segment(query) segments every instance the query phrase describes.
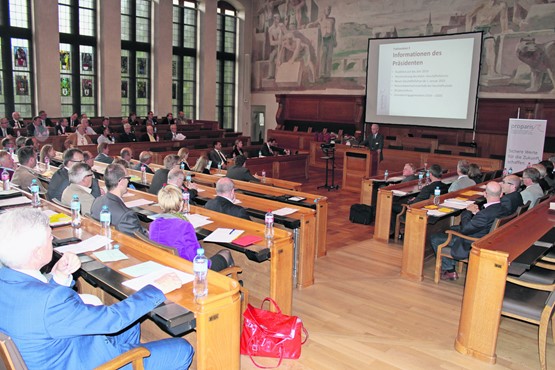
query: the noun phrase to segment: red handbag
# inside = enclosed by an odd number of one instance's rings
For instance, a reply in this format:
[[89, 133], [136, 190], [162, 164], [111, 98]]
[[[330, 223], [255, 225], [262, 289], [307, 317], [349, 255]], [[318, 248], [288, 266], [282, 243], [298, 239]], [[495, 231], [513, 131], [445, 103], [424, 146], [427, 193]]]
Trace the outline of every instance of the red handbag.
[[[280, 309], [276, 302], [267, 296], [262, 303], [260, 309], [256, 308], [249, 304], [243, 315], [244, 319], [240, 345], [241, 354], [249, 355], [254, 364], [260, 368], [271, 368], [258, 365], [251, 356], [258, 356], [276, 358], [280, 359], [276, 367], [280, 366], [283, 359], [299, 359], [301, 352], [301, 346], [308, 340], [308, 332], [304, 327], [300, 318], [296, 316], [290, 316], [282, 314]], [[273, 312], [261, 309], [266, 301], [271, 302], [278, 312]], [[303, 331], [305, 335], [304, 340], [300, 339]]]

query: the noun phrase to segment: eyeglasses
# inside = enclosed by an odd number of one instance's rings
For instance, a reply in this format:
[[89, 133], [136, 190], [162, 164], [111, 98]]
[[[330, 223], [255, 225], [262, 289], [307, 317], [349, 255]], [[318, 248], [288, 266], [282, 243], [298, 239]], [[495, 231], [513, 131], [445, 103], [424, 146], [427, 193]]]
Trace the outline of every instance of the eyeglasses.
[[91, 177], [94, 175], [91, 173], [87, 174], [86, 173], [85, 177]]
[[71, 159], [70, 161], [76, 163], [83, 163], [86, 161], [82, 160], [75, 160]]
[[510, 182], [502, 181], [503, 184], [514, 185], [514, 183]]

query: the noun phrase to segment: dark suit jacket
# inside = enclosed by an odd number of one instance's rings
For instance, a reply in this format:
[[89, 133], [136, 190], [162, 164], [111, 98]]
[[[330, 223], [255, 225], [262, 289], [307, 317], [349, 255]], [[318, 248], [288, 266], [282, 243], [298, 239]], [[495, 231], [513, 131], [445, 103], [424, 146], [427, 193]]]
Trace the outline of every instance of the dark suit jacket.
[[170, 121], [167, 117], [164, 117], [161, 122], [161, 124], [169, 124], [167, 125], [175, 123], [175, 119], [171, 119]]
[[411, 181], [419, 179], [418, 178], [418, 174], [412, 174], [414, 175], [410, 175], [404, 178], [401, 182], [402, 183]]
[[[488, 234], [495, 219], [501, 217], [508, 215], [507, 211], [501, 203], [496, 203], [485, 208], [474, 215], [469, 211], [464, 211], [461, 215], [461, 222], [458, 231], [467, 236], [476, 238], [480, 238]], [[456, 259], [464, 259], [468, 258], [472, 242], [468, 240], [464, 240], [456, 237], [451, 249], [451, 255]]]
[[164, 301], [165, 297], [161, 291], [152, 286], [147, 286], [129, 297], [123, 302], [108, 306], [94, 306], [85, 304], [72, 288], [59, 285], [53, 280], [45, 283], [29, 275], [5, 267], [0, 269], [0, 305], [2, 309], [2, 320], [0, 330], [11, 336], [29, 369], [71, 369], [94, 368], [113, 358], [122, 351], [107, 339], [107, 335], [123, 331]]
[[107, 205], [111, 214], [111, 223], [117, 230], [130, 235], [133, 235], [136, 230], [144, 231], [135, 212], [127, 207], [119, 197], [111, 193], [108, 193], [97, 198], [93, 203], [91, 209], [91, 216], [98, 221], [100, 220], [100, 212], [103, 206]]
[[383, 160], [384, 137], [381, 133], [376, 134], [376, 138], [375, 139], [371, 133], [361, 144], [362, 145], [369, 147], [370, 150], [381, 150], [380, 155], [380, 161]]
[[55, 133], [56, 135], [60, 135], [67, 134], [72, 132], [71, 128], [69, 126], [65, 127], [65, 133], [63, 130], [61, 125], [59, 124], [58, 123], [55, 127]]
[[[142, 163], [137, 163], [133, 168], [134, 170], [141, 171], [141, 166], [144, 164]], [[149, 166], [145, 164], [146, 170], [147, 173], [154, 174], [154, 172]]]
[[[55, 172], [52, 177], [50, 181], [46, 195], [47, 199], [50, 201], [55, 198], [61, 201], [63, 191], [69, 186], [69, 182], [68, 171], [64, 166]], [[97, 179], [93, 177], [91, 189], [92, 190], [91, 194], [96, 198], [101, 194], [99, 185]]]
[[102, 153], [100, 153], [95, 157], [95, 161], [98, 161], [103, 163], [110, 164], [113, 162], [113, 158], [109, 156]]
[[425, 200], [429, 199], [433, 194], [434, 196], [434, 191], [436, 187], [439, 187], [440, 189], [441, 194], [444, 194], [448, 192], [448, 185], [440, 181], [435, 181], [426, 186], [423, 187], [420, 192], [413, 201], [412, 201], [407, 202], [410, 204], [419, 202]]
[[137, 142], [137, 138], [135, 134], [131, 132], [132, 133], [127, 134], [124, 132], [119, 135], [121, 143], [122, 142]]
[[158, 192], [163, 186], [167, 181], [169, 170], [164, 168], [160, 169], [158, 169], [155, 173], [152, 179], [148, 192], [156, 195]]
[[216, 196], [216, 198], [211, 199], [205, 204], [205, 208], [218, 212], [245, 219], [250, 221], [250, 218], [244, 208], [240, 206], [234, 204], [226, 198], [220, 196]]
[[232, 156], [235, 157], [240, 155], [244, 155], [245, 154], [243, 150], [241, 149], [239, 149], [235, 147], [234, 148], [232, 152]]
[[223, 165], [225, 164], [218, 153], [217, 153], [215, 149], [214, 149], [210, 151], [208, 156], [210, 161], [212, 161], [211, 166], [213, 168], [217, 168], [219, 163], [220, 163]]
[[47, 127], [54, 127], [54, 125], [52, 121], [51, 122], [50, 118], [47, 117], [44, 121], [44, 123], [46, 126]]
[[[9, 123], [10, 127], [14, 128], [15, 126], [15, 120], [11, 119], [10, 118]], [[25, 128], [26, 126], [26, 125], [23, 120], [19, 120], [19, 124], [21, 128]]]
[[248, 168], [241, 166], [237, 166], [235, 165], [227, 169], [227, 177], [235, 180], [248, 181], [256, 182], [260, 182], [260, 180], [253, 176], [250, 172]]
[[[173, 133], [170, 131], [166, 133], [163, 138], [165, 140], [172, 140], [173, 138]], [[176, 135], [180, 133], [178, 132], [177, 132]]]
[[[140, 141], [145, 142], [151, 141], [150, 140], [150, 138], [147, 133], [146, 133], [141, 136]], [[155, 134], [153, 134], [153, 135], [155, 139], [157, 135]]]
[[507, 214], [509, 215], [514, 213], [519, 206], [523, 205], [523, 200], [521, 195], [520, 192], [516, 191], [508, 194], [504, 194], [501, 199], [501, 203], [503, 207], [507, 210]]
[[[281, 154], [281, 155], [285, 154], [285, 150], [281, 148], [273, 146], [270, 146], [267, 142], [265, 143], [264, 143], [261, 149], [261, 152], [263, 156], [271, 156]], [[270, 150], [271, 148], [271, 152]]]
[[13, 128], [8, 125], [8, 127], [6, 129], [6, 133], [7, 135], [4, 135], [3, 131], [4, 130], [0, 129], [0, 137], [6, 137], [8, 135], [14, 136], [15, 138], [16, 134]]
[[35, 131], [35, 127], [33, 123], [32, 122], [27, 125], [27, 136], [29, 137], [34, 136]]

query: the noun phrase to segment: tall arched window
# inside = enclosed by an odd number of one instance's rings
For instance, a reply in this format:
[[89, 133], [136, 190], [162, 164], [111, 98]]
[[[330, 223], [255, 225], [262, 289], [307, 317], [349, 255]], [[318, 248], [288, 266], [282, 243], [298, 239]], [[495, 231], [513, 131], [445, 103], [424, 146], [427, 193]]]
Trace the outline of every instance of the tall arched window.
[[173, 0], [173, 33], [172, 82], [172, 105], [174, 114], [182, 110], [187, 118], [196, 118], [196, 68], [197, 46], [197, 14], [198, 14], [196, 1], [192, 0]]
[[150, 100], [150, 88], [151, 84], [150, 73], [150, 63], [152, 8], [151, 0], [121, 0], [121, 38], [122, 42], [121, 59], [121, 73], [122, 115], [125, 116], [132, 112], [136, 112], [138, 116], [146, 116], [149, 110]]
[[97, 116], [97, 75], [96, 40], [97, 36], [96, 17], [96, 0], [58, 0], [60, 43], [60, 87], [62, 116], [68, 117], [73, 113], [85, 113], [89, 116]]
[[13, 111], [19, 111], [22, 117], [31, 117], [33, 113], [33, 73], [31, 15], [30, 0], [0, 0], [0, 80], [0, 116], [6, 116], [10, 118]]
[[237, 12], [233, 6], [224, 1], [218, 1], [217, 34], [217, 85], [216, 118], [222, 128], [227, 129], [235, 129], [235, 119], [236, 73], [237, 47], [236, 43], [237, 37]]

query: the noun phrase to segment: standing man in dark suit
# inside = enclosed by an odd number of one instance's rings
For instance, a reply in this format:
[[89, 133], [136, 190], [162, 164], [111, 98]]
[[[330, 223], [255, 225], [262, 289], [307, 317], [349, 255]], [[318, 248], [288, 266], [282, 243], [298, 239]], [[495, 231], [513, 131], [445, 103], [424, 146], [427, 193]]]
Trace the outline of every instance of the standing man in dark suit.
[[219, 163], [220, 164], [222, 169], [225, 169], [227, 165], [227, 160], [226, 156], [222, 153], [221, 148], [222, 150], [222, 145], [221, 141], [218, 140], [213, 142], [213, 148], [209, 153], [208, 157], [211, 162], [211, 167], [213, 168], [217, 168]]
[[[507, 211], [500, 203], [502, 189], [500, 184], [494, 181], [490, 181], [486, 186], [484, 194], [486, 199], [486, 203], [481, 211], [476, 204], [469, 205], [465, 211], [461, 214], [460, 226], [452, 228], [468, 237], [480, 238], [488, 234], [495, 219], [501, 217], [508, 215]], [[455, 270], [456, 260], [462, 260], [468, 258], [471, 247], [471, 241], [455, 237], [450, 242], [451, 251], [451, 255], [454, 259], [442, 258], [442, 269], [441, 280], [458, 280], [458, 275]], [[445, 233], [431, 234], [431, 244], [434, 250], [437, 251], [438, 246], [446, 241], [448, 237]]]
[[509, 175], [502, 179], [501, 185], [503, 191], [503, 195], [501, 198], [501, 203], [506, 210], [507, 210], [507, 214], [512, 214], [516, 211], [518, 207], [523, 205], [523, 200], [519, 190], [521, 182], [520, 177], [513, 175]]
[[100, 220], [100, 213], [104, 205], [107, 205], [111, 214], [111, 223], [116, 229], [129, 235], [133, 235], [137, 229], [144, 233], [145, 231], [142, 227], [135, 212], [126, 206], [122, 199], [123, 195], [127, 192], [129, 183], [130, 176], [128, 176], [127, 171], [121, 164], [111, 164], [105, 169], [104, 179], [108, 193], [96, 199], [93, 203], [91, 209], [91, 216], [98, 221]]
[[16, 134], [13, 128], [9, 126], [9, 123], [8, 118], [4, 117], [0, 119], [0, 137], [6, 137], [11, 136], [15, 138]]
[[368, 149], [377, 151], [380, 157], [380, 161], [384, 160], [383, 159], [384, 137], [383, 135], [379, 133], [379, 124], [371, 124], [371, 134], [360, 144], [370, 148]]
[[249, 169], [245, 167], [246, 163], [246, 156], [240, 155], [235, 157], [235, 164], [228, 168], [226, 176], [229, 178], [236, 180], [255, 182], [260, 182], [260, 180], [255, 177], [250, 173]]
[[216, 190], [217, 196], [206, 203], [205, 208], [218, 212], [245, 219], [250, 221], [250, 218], [244, 208], [234, 204], [235, 199], [234, 184], [231, 179], [225, 177], [218, 180], [216, 184]]

